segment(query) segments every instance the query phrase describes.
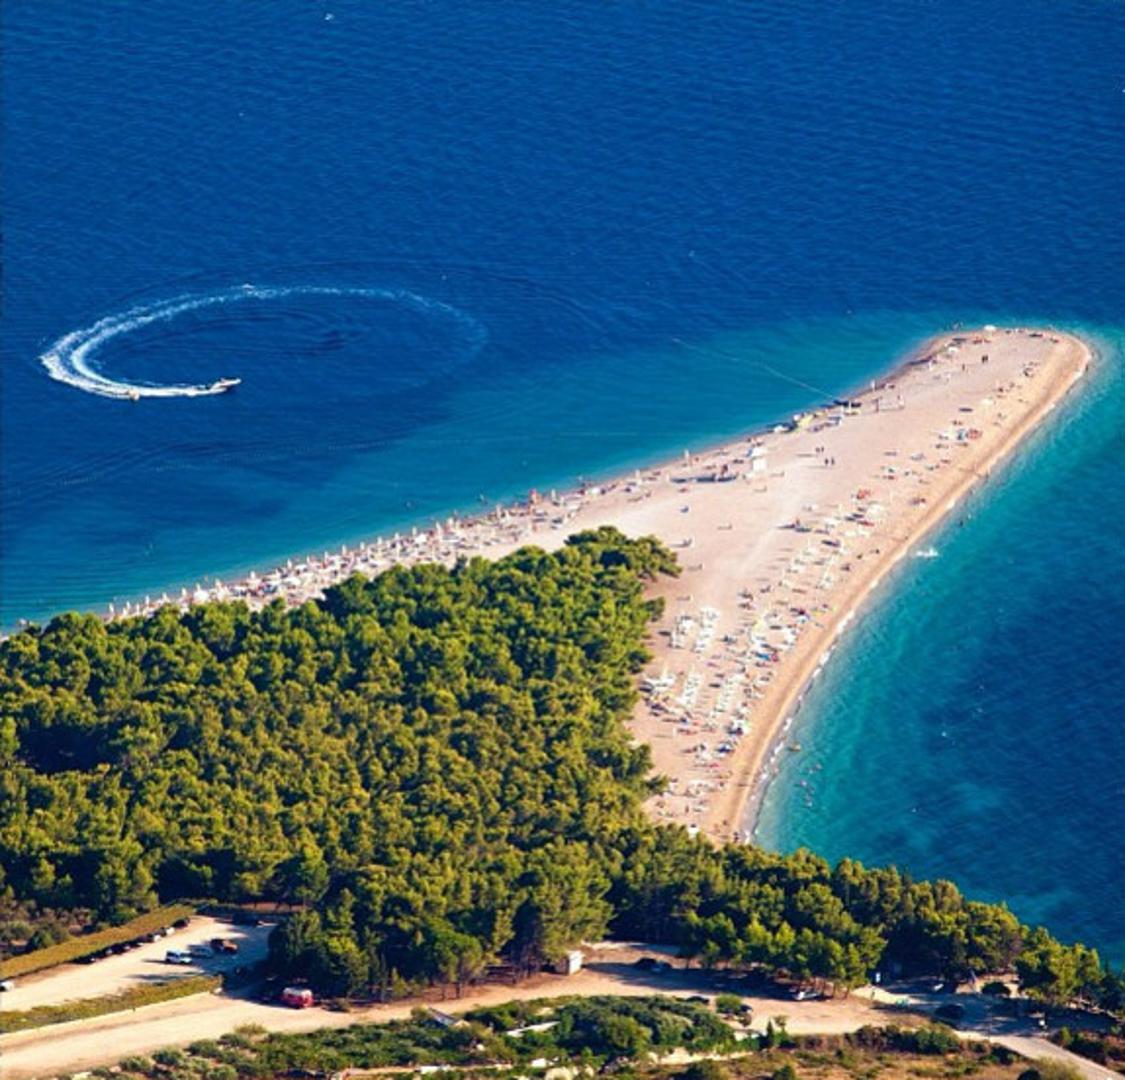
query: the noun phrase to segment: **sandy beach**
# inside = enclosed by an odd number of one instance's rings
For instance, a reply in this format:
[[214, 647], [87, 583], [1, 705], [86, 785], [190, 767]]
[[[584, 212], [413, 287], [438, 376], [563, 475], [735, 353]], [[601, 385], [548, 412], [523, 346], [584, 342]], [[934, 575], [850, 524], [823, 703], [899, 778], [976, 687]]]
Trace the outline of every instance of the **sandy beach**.
[[161, 605], [240, 597], [258, 605], [277, 597], [299, 604], [354, 572], [378, 573], [392, 565], [504, 554], [526, 543], [555, 548], [574, 532], [608, 523], [631, 535], [654, 534], [675, 551], [684, 573], [653, 587], [666, 609], [651, 638], [652, 660], [642, 679], [643, 695], [631, 723], [635, 739], [650, 744], [656, 771], [668, 779], [667, 791], [649, 803], [654, 819], [680, 822], [717, 839], [748, 838], [747, 820], [783, 753], [800, 751], [785, 736], [803, 694], [843, 632], [895, 564], [904, 557], [932, 557], [923, 540], [1045, 418], [1085, 371], [1093, 356], [1087, 344], [1072, 335], [1034, 329], [985, 327], [938, 336], [868, 387], [731, 443], [603, 483], [565, 492], [532, 493], [521, 503], [312, 558], [296, 560], [260, 576], [151, 600], [111, 615], [136, 614]]

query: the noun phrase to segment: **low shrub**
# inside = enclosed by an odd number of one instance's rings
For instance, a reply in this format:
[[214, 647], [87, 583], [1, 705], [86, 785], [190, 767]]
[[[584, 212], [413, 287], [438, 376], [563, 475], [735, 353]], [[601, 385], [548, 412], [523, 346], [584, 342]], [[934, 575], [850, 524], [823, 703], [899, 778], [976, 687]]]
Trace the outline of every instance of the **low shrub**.
[[726, 1080], [727, 1070], [720, 1062], [709, 1059], [704, 1059], [688, 1066], [680, 1075], [681, 1080]]
[[1021, 1072], [1018, 1080], [1082, 1080], [1082, 1076], [1074, 1067], [1062, 1062], [1041, 1059], [1035, 1062], [1034, 1066]]
[[961, 1041], [955, 1033], [947, 1028], [934, 1025], [920, 1028], [910, 1032], [904, 1032], [900, 1048], [923, 1054], [945, 1054], [957, 1051], [961, 1048]]

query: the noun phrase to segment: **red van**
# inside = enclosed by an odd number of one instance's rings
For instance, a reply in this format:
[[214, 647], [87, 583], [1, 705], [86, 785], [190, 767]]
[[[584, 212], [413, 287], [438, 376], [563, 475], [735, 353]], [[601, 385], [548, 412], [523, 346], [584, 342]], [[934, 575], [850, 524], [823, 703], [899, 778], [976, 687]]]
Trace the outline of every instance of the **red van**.
[[315, 1002], [312, 991], [308, 988], [286, 987], [281, 994], [281, 1003], [294, 1008], [305, 1008], [313, 1006]]

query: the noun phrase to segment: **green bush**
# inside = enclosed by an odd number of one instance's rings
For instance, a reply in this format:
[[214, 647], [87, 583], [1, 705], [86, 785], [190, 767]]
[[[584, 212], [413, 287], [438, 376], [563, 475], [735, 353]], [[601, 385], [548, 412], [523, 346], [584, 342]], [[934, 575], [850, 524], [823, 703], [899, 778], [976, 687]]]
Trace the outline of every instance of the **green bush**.
[[934, 1025], [920, 1028], [915, 1031], [904, 1034], [905, 1048], [921, 1054], [944, 1054], [954, 1052], [961, 1048], [961, 1040], [948, 1028]]
[[1038, 1059], [1033, 1067], [1023, 1071], [1019, 1076], [1019, 1080], [1083, 1080], [1082, 1075], [1076, 1068], [1063, 1062], [1046, 1059]]
[[164, 1066], [180, 1066], [185, 1063], [186, 1057], [182, 1051], [175, 1049], [164, 1049], [156, 1051], [153, 1055], [153, 1061], [158, 1064]]
[[729, 1015], [735, 1015], [741, 1012], [744, 1004], [743, 1000], [739, 995], [731, 993], [719, 993], [715, 999], [715, 1007], [718, 1012]]
[[1015, 1060], [1016, 1054], [1007, 1047], [1000, 1044], [990, 1044], [987, 1058], [1000, 1065], [1005, 1066], [1009, 1065]]
[[727, 1070], [720, 1062], [708, 1059], [690, 1064], [680, 1075], [681, 1080], [726, 1080]]
[[152, 1063], [151, 1059], [139, 1056], [131, 1056], [122, 1060], [119, 1064], [120, 1068], [123, 1072], [134, 1073], [146, 1073], [151, 1069]]
[[213, 1067], [206, 1074], [206, 1080], [236, 1080], [238, 1073], [235, 1067], [228, 1064], [221, 1064]]
[[944, 1054], [961, 1050], [965, 1046], [952, 1031], [942, 1025], [930, 1025], [915, 1029], [905, 1029], [892, 1025], [877, 1027], [868, 1025], [859, 1029], [846, 1038], [849, 1043], [866, 1051], [879, 1052], [890, 1050], [907, 1053], [928, 1054]]

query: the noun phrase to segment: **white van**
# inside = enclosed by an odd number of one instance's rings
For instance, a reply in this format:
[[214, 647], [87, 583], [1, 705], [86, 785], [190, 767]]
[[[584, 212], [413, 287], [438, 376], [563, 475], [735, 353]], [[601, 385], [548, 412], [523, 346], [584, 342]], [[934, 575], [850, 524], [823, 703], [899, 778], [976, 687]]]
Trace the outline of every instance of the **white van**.
[[177, 949], [167, 950], [165, 957], [165, 963], [181, 965], [190, 965], [194, 963], [194, 960], [190, 953]]

